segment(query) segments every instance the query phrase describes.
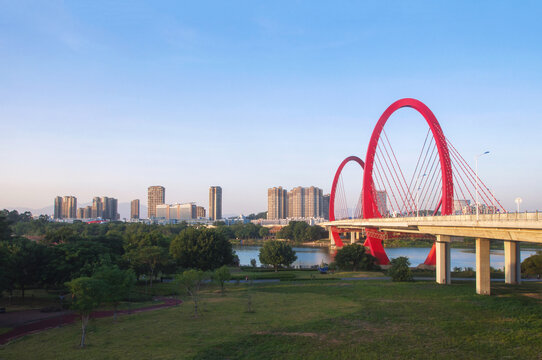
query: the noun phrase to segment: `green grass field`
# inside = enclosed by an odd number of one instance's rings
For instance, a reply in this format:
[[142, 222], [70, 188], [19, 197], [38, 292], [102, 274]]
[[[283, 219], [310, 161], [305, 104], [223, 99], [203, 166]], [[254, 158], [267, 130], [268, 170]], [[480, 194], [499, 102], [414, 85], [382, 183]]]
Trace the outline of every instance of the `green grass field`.
[[[536, 359], [542, 357], [542, 284], [526, 284], [519, 286], [493, 285], [493, 297], [475, 296], [474, 282], [458, 283], [448, 286], [439, 286], [431, 282], [395, 283], [384, 281], [325, 281], [312, 280], [269, 284], [229, 285], [224, 297], [212, 285], [203, 290], [202, 317], [193, 318], [193, 305], [187, 297], [181, 306], [144, 313], [120, 317], [117, 324], [110, 318], [92, 320], [87, 338], [88, 346], [82, 350], [78, 348], [79, 323], [24, 337], [0, 348], [0, 359], [297, 359], [395, 359], [399, 358], [464, 359]], [[246, 312], [249, 295], [255, 312]], [[170, 291], [165, 283], [162, 290]]]

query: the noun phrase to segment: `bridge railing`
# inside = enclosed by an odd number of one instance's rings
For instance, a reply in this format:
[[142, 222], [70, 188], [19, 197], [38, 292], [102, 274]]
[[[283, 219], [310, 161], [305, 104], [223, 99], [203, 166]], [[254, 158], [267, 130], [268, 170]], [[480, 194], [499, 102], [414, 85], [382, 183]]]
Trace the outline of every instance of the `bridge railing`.
[[[536, 211], [537, 212], [512, 213], [490, 214], [482, 214], [478, 215], [478, 221], [529, 221], [527, 222], [537, 221], [542, 222], [542, 212]], [[366, 219], [378, 221], [384, 220], [388, 222], [403, 222], [406, 220], [411, 220], [415, 219], [421, 221], [455, 221], [462, 222], [477, 221], [477, 215], [441, 215], [437, 216], [403, 217], [389, 217], [374, 219]], [[356, 221], [356, 219], [352, 219], [352, 221]]]

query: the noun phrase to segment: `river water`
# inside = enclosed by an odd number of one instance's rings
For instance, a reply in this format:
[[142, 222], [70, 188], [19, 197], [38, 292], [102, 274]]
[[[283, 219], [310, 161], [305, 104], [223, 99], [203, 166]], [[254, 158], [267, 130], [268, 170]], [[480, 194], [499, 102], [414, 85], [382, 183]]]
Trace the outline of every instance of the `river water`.
[[[329, 263], [332, 261], [332, 255], [329, 248], [301, 247], [293, 247], [298, 258], [293, 265], [295, 267], [308, 267], [321, 264], [322, 262]], [[430, 248], [385, 248], [386, 252], [389, 258], [395, 258], [401, 256], [405, 256], [409, 258], [412, 266], [416, 266], [424, 262], [429, 252]], [[470, 267], [475, 269], [476, 265], [475, 253], [474, 249], [461, 249], [451, 248], [451, 268], [457, 267], [464, 268]], [[241, 265], [250, 265], [250, 260], [255, 259], [258, 265], [261, 265], [258, 257], [261, 246], [257, 245], [234, 245], [233, 247], [239, 257]], [[493, 268], [500, 269], [504, 269], [504, 250], [491, 250], [490, 261]], [[526, 258], [536, 253], [536, 250], [521, 250], [521, 258], [522, 262]]]

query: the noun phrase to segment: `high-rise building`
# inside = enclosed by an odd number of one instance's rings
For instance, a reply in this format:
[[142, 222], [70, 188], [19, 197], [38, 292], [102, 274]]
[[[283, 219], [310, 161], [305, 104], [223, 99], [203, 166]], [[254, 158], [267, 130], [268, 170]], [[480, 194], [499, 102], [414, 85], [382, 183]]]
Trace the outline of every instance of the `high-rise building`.
[[54, 207], [54, 219], [60, 219], [63, 217], [62, 214], [62, 197], [58, 196], [56, 198], [55, 196]]
[[304, 213], [303, 217], [308, 218], [319, 218], [323, 216], [323, 193], [322, 189], [312, 186], [304, 189], [305, 204], [304, 209]]
[[86, 206], [84, 209], [84, 213], [83, 218], [88, 219], [92, 218], [92, 206]]
[[330, 194], [325, 194], [327, 195], [323, 195], [323, 218], [327, 220], [329, 220], [329, 212], [330, 198]]
[[288, 192], [287, 196], [288, 200], [288, 218], [303, 218], [305, 213], [305, 188], [299, 186], [294, 188]]
[[378, 210], [382, 217], [384, 217], [388, 215], [387, 201], [387, 192], [385, 191], [377, 190], [376, 193], [377, 206]]
[[113, 220], [113, 221], [118, 219], [118, 200], [114, 198], [105, 197], [101, 197], [102, 209], [102, 218], [105, 219], [109, 220]]
[[86, 218], [84, 216], [84, 212], [85, 208], [78, 208], [77, 211], [77, 217], [78, 219], [82, 219]]
[[139, 219], [140, 217], [140, 200], [138, 199], [136, 199], [131, 201], [131, 214], [130, 218], [133, 219]]
[[76, 197], [72, 196], [64, 196], [62, 200], [62, 218], [66, 218], [75, 219], [77, 216], [77, 201]]
[[222, 219], [222, 190], [220, 186], [211, 186], [209, 190], [209, 216], [211, 220], [217, 220]]
[[196, 212], [197, 218], [205, 218], [206, 216], [206, 212], [205, 208], [201, 206], [197, 206], [197, 208]]
[[285, 219], [288, 215], [287, 209], [288, 207], [288, 203], [287, 190], [280, 187], [274, 187], [268, 189], [268, 207], [267, 220]]
[[156, 205], [160, 205], [165, 203], [165, 188], [162, 186], [150, 186], [148, 189], [148, 218], [151, 219], [157, 217], [156, 210]]
[[93, 200], [92, 208], [92, 212], [91, 217], [96, 219], [97, 218], [102, 218], [103, 214], [103, 206], [102, 199], [99, 197], [94, 197]]

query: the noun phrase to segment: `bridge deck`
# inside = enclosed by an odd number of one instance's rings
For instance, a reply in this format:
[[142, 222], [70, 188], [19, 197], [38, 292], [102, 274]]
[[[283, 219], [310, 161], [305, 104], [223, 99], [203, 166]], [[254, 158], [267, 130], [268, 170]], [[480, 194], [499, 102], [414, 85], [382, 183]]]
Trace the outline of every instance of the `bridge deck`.
[[426, 234], [483, 238], [539, 243], [542, 243], [542, 212], [530, 213], [484, 214], [479, 216], [477, 221], [476, 215], [461, 215], [439, 216], [382, 218], [374, 219], [353, 219], [333, 221], [322, 224], [328, 227], [348, 229], [376, 228], [382, 231], [388, 231], [410, 233], [422, 233]]

